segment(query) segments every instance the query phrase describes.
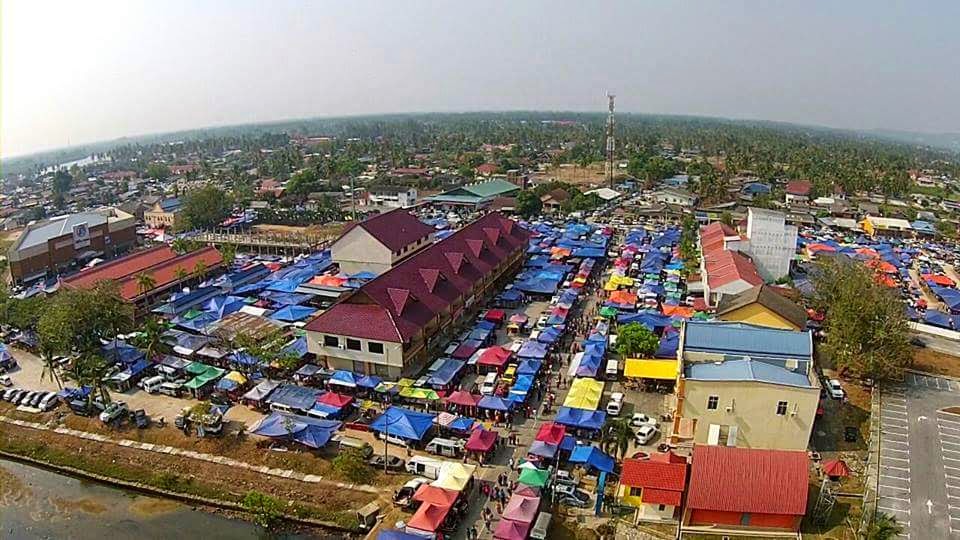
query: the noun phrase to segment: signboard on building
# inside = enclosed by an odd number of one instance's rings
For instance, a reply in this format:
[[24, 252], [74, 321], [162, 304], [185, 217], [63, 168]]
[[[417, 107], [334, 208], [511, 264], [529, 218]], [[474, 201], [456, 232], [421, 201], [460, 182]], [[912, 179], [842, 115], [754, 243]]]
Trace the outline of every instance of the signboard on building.
[[90, 246], [90, 232], [86, 222], [74, 225], [72, 230], [73, 244], [74, 249], [77, 250], [86, 248]]

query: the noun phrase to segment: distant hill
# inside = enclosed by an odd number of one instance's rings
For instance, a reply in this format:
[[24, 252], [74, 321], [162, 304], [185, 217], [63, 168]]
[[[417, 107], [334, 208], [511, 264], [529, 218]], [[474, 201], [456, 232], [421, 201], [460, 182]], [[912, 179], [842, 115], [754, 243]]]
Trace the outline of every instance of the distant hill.
[[914, 144], [949, 150], [956, 152], [960, 152], [960, 133], [926, 133], [903, 131], [877, 129], [864, 132], [870, 135], [881, 138], [903, 143]]

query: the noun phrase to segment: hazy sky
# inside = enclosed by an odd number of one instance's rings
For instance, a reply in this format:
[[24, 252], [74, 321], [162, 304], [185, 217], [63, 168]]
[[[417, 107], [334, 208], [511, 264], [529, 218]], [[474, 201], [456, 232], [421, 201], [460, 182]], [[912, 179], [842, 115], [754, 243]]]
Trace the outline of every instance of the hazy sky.
[[129, 135], [289, 118], [387, 112], [535, 109], [604, 111], [606, 90], [616, 92], [618, 110], [767, 119], [852, 128], [887, 128], [923, 131], [960, 131], [960, 1], [763, 1], [643, 2], [488, 0], [473, 2], [218, 0], [95, 1], [2, 0], [2, 96], [0, 153], [5, 156]]

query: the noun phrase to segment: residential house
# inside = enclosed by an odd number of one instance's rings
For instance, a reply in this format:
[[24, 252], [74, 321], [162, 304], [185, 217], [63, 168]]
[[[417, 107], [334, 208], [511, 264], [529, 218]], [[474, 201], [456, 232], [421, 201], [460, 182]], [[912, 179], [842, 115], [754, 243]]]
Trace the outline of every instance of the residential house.
[[798, 538], [802, 520], [807, 510], [809, 483], [809, 459], [805, 451], [767, 450], [698, 445], [693, 450], [690, 478], [682, 526], [684, 533], [714, 536], [774, 536]]
[[752, 261], [739, 252], [743, 238], [731, 227], [719, 221], [701, 228], [700, 233], [701, 271], [704, 296], [709, 306], [715, 306], [724, 295], [737, 294], [763, 283], [762, 279]]
[[401, 261], [305, 325], [310, 351], [329, 367], [393, 378], [415, 374], [435, 357], [433, 348], [444, 342], [459, 324], [471, 317], [475, 307], [481, 305], [511, 279], [522, 265], [530, 234], [511, 220], [497, 213], [487, 213], [475, 221]]
[[907, 236], [913, 232], [910, 222], [904, 219], [896, 218], [891, 218], [867, 215], [860, 223], [864, 232], [871, 236], [903, 237]]
[[544, 211], [548, 213], [554, 213], [560, 211], [563, 205], [567, 203], [571, 198], [569, 193], [565, 189], [557, 188], [546, 193], [540, 198]]
[[617, 495], [622, 505], [636, 508], [635, 521], [675, 521], [679, 519], [682, 500], [687, 480], [688, 466], [686, 458], [670, 452], [652, 454], [645, 460], [629, 458], [623, 460]]
[[377, 205], [389, 208], [409, 208], [417, 204], [417, 191], [414, 187], [395, 185], [383, 185], [368, 187], [368, 203], [372, 205]]
[[688, 207], [693, 208], [699, 199], [694, 195], [685, 190], [671, 187], [664, 187], [654, 192], [653, 197], [656, 202], [675, 206]]
[[787, 205], [798, 204], [803, 205], [809, 203], [812, 185], [809, 181], [801, 180], [787, 182], [785, 193], [785, 201]]
[[775, 281], [789, 274], [790, 265], [795, 256], [797, 242], [798, 230], [796, 226], [787, 224], [786, 215], [782, 212], [750, 207], [748, 210], [745, 234], [740, 245], [739, 250], [749, 255], [759, 274], [765, 281]]
[[496, 173], [498, 169], [497, 165], [493, 163], [483, 163], [475, 168], [474, 170], [477, 175], [482, 176], [488, 177]]
[[402, 209], [398, 209], [385, 213], [376, 215], [365, 220], [351, 223], [331, 246], [332, 259], [339, 265], [341, 271], [350, 274], [367, 271], [379, 275], [431, 244], [433, 239], [433, 229]]
[[735, 295], [724, 295], [717, 306], [715, 314], [718, 319], [729, 322], [742, 322], [766, 327], [799, 331], [806, 327], [807, 315], [803, 308], [788, 298], [776, 291], [774, 287], [765, 284], [761, 284]]
[[677, 404], [672, 439], [677, 444], [689, 443], [775, 449], [805, 450], [808, 445], [820, 397], [820, 387], [813, 365], [812, 333], [777, 329], [743, 323], [690, 321], [682, 326], [678, 354], [683, 366], [676, 388]]

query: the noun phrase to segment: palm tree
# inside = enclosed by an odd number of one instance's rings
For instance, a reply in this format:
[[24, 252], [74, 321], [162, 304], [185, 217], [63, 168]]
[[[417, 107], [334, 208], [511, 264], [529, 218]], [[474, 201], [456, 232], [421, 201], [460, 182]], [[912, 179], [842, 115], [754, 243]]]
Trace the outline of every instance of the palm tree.
[[626, 418], [609, 419], [602, 429], [601, 448], [605, 451], [614, 455], [619, 455], [621, 459], [625, 456], [631, 441], [634, 437], [634, 432]]
[[208, 271], [208, 268], [205, 262], [199, 259], [195, 265], [193, 270], [196, 275], [200, 281], [203, 281]]
[[189, 271], [179, 265], [175, 270], [175, 278], [178, 282], [182, 282], [186, 280], [189, 276]]
[[[94, 389], [100, 396], [104, 403], [109, 403], [111, 399], [106, 381], [112, 366], [97, 354], [82, 354], [75, 358], [64, 372], [66, 377], [76, 382], [81, 387], [86, 386]], [[94, 391], [87, 398], [92, 399]]]
[[902, 525], [898, 523], [895, 517], [891, 515], [882, 512], [878, 512], [874, 517], [867, 531], [867, 540], [890, 540], [898, 536], [902, 533], [903, 529]]
[[42, 381], [48, 378], [56, 383], [59, 389], [63, 388], [57, 368], [54, 352], [48, 347], [41, 342], [40, 347], [40, 357], [43, 363], [43, 369], [40, 376], [40, 380]]
[[144, 350], [147, 359], [152, 359], [155, 355], [169, 353], [170, 346], [163, 338], [164, 334], [170, 327], [169, 323], [164, 322], [154, 318], [150, 318], [144, 324], [141, 330], [134, 339], [134, 344]]
[[182, 254], [186, 253], [189, 249], [189, 245], [187, 241], [183, 238], [175, 238], [171, 243], [171, 249], [178, 254]]
[[156, 281], [153, 276], [144, 272], [140, 272], [135, 277], [139, 296], [142, 296], [156, 287]]
[[227, 267], [232, 266], [232, 265], [236, 258], [237, 253], [237, 249], [236, 245], [230, 244], [223, 244], [219, 249], [224, 262]]

